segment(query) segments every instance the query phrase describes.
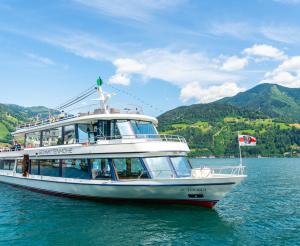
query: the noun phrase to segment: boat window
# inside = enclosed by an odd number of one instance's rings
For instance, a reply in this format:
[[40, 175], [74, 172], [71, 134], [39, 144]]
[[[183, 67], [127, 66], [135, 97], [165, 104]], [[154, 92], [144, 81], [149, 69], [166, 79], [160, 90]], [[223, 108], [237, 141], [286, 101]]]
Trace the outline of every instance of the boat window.
[[59, 167], [59, 161], [57, 160], [40, 160], [40, 175], [47, 176], [52, 176], [56, 177], [60, 176]]
[[116, 120], [112, 120], [111, 123], [111, 135], [114, 139], [118, 138], [122, 138], [121, 137], [117, 124], [117, 121]]
[[132, 120], [131, 123], [133, 129], [135, 134], [139, 137], [139, 135], [156, 135], [158, 134], [156, 129], [152, 123], [153, 122], [138, 121]]
[[33, 132], [35, 133], [30, 133], [26, 134], [26, 148], [35, 148], [40, 147], [40, 139], [41, 135], [40, 132]]
[[72, 144], [76, 143], [75, 131], [75, 127], [74, 125], [70, 125], [68, 126], [64, 126], [64, 144]]
[[48, 130], [44, 130], [42, 134], [42, 146], [46, 147], [51, 146], [62, 145], [62, 129], [63, 128], [59, 127], [57, 128], [56, 128]]
[[14, 160], [0, 160], [0, 169], [3, 170], [13, 170], [15, 162]]
[[121, 159], [113, 159], [113, 164], [115, 165], [116, 169], [119, 179], [137, 179], [141, 178], [144, 179], [149, 178], [149, 177], [148, 173], [143, 164], [141, 159], [139, 158], [123, 158]]
[[155, 157], [151, 158], [144, 158], [150, 173], [153, 178], [163, 179], [164, 178], [172, 178], [175, 176], [170, 165], [168, 157]]
[[176, 172], [177, 176], [182, 177], [186, 177], [191, 175], [191, 168], [186, 158], [184, 157], [170, 157], [171, 161]]
[[120, 133], [123, 138], [130, 138], [135, 137], [135, 135], [133, 130], [129, 121], [118, 121], [117, 124], [118, 128]]
[[97, 137], [99, 140], [103, 139], [107, 139], [107, 137], [111, 137], [111, 129], [110, 122], [112, 121], [106, 120], [100, 120], [102, 121], [98, 121], [97, 126]]
[[85, 142], [94, 143], [95, 141], [95, 136], [94, 129], [93, 125], [89, 124], [79, 124], [78, 127], [78, 133], [79, 143], [87, 143]]
[[86, 179], [90, 179], [91, 178], [89, 170], [88, 159], [71, 159], [69, 160], [62, 160], [62, 176], [68, 178]]
[[39, 160], [31, 160], [30, 170], [30, 174], [37, 175], [41, 174], [40, 173], [39, 170]]
[[16, 172], [18, 173], [22, 173], [22, 160], [17, 160]]
[[110, 166], [108, 160], [109, 159], [92, 159], [90, 160], [91, 164], [91, 171], [92, 179], [111, 179], [112, 175], [111, 174]]

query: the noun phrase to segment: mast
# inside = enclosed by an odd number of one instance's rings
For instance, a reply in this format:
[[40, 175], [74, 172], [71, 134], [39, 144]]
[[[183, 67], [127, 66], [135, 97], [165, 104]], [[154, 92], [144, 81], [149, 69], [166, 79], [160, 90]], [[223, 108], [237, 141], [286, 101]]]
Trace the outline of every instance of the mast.
[[105, 114], [109, 114], [108, 107], [106, 103], [106, 102], [108, 98], [108, 96], [105, 96], [103, 92], [102, 87], [103, 82], [100, 76], [99, 77], [97, 80], [97, 91], [99, 95], [100, 106], [100, 110], [101, 109], [103, 110]]
[[240, 166], [242, 166], [242, 155], [241, 148], [239, 140], [239, 130], [238, 132], [238, 140], [239, 152], [240, 162]]

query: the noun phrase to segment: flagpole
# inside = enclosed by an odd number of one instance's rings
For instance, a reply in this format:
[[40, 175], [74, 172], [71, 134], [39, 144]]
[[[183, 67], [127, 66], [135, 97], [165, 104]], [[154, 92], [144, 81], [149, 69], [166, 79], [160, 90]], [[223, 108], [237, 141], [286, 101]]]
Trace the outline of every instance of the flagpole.
[[238, 132], [238, 140], [239, 150], [240, 162], [240, 166], [242, 166], [242, 159], [241, 146], [239, 140], [239, 130]]

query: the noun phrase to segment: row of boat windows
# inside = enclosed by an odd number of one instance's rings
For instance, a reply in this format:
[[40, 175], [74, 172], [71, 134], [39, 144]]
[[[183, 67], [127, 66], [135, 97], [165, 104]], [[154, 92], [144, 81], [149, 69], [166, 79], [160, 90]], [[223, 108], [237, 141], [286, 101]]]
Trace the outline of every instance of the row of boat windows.
[[[86, 179], [142, 179], [155, 178], [157, 179], [164, 178], [183, 177], [190, 176], [191, 170], [190, 164], [188, 162], [185, 157], [154, 157], [150, 158], [120, 158], [110, 159], [112, 158], [104, 159], [80, 159], [58, 160], [30, 160], [28, 169], [29, 174], [47, 176]], [[14, 160], [0, 160], [0, 169], [7, 170], [13, 170], [14, 164]], [[24, 166], [22, 166], [22, 160], [17, 160], [16, 173], [23, 173]]]
[[153, 135], [158, 133], [155, 128], [151, 122], [138, 121], [132, 120], [128, 121], [114, 120], [107, 120], [105, 121], [98, 121], [94, 124], [78, 124], [44, 130], [40, 132], [28, 133], [25, 137], [25, 144], [26, 148], [46, 147], [50, 146], [74, 144], [77, 143], [87, 143], [85, 142], [95, 143], [98, 139], [115, 138], [127, 137], [129, 136], [138, 137], [144, 134], [148, 134]]

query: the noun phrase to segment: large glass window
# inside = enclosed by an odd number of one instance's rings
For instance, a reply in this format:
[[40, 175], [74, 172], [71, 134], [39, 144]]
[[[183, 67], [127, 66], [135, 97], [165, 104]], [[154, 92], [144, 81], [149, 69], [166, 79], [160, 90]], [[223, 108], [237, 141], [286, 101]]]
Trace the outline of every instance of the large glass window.
[[13, 170], [15, 162], [14, 160], [0, 160], [0, 169], [3, 170]]
[[170, 165], [168, 157], [155, 157], [151, 158], [145, 158], [146, 163], [148, 168], [150, 172], [152, 177], [155, 178], [161, 179], [166, 178], [170, 178], [174, 177], [174, 174]]
[[44, 130], [42, 134], [42, 146], [46, 147], [51, 146], [61, 145], [62, 143], [62, 129], [63, 128], [60, 127], [56, 128], [48, 130]]
[[92, 178], [91, 177], [89, 170], [89, 163], [88, 159], [72, 159], [68, 160], [62, 160], [62, 176], [68, 178], [88, 179]]
[[23, 173], [23, 171], [22, 168], [23, 170], [22, 165], [22, 160], [17, 160], [16, 172], [19, 173]]
[[108, 159], [92, 159], [90, 160], [91, 164], [91, 169], [92, 179], [111, 179], [111, 171]]
[[114, 138], [121, 138], [121, 136], [117, 125], [117, 121], [116, 120], [112, 120], [111, 123], [111, 136]]
[[64, 144], [72, 144], [76, 143], [75, 130], [75, 126], [73, 125], [69, 125], [71, 126], [64, 126]]
[[52, 176], [56, 177], [60, 176], [59, 169], [59, 160], [40, 160], [40, 175], [47, 176]]
[[131, 123], [133, 129], [135, 134], [138, 136], [141, 135], [156, 135], [157, 133], [157, 131], [153, 124], [150, 122], [140, 121], [136, 121], [132, 120]]
[[117, 122], [117, 126], [122, 137], [128, 138], [133, 137], [135, 136], [134, 132], [129, 121], [119, 121], [121, 122]]
[[145, 178], [149, 178], [147, 170], [145, 170], [144, 166], [139, 158], [123, 158], [121, 159], [113, 159], [113, 164], [115, 165], [116, 169], [119, 179], [134, 179]]
[[97, 126], [97, 136], [99, 140], [104, 139], [109, 139], [111, 136], [111, 121], [107, 120], [100, 120], [102, 121], [98, 121]]
[[186, 177], [191, 175], [191, 168], [186, 158], [184, 157], [172, 157], [170, 158], [177, 175], [180, 177]]
[[89, 124], [79, 124], [78, 127], [78, 133], [79, 143], [84, 143], [88, 142], [93, 143], [95, 142], [95, 138], [94, 129], [93, 125]]
[[39, 160], [31, 160], [30, 170], [30, 174], [37, 175], [41, 174], [40, 173], [39, 170]]
[[30, 133], [26, 134], [26, 148], [35, 148], [40, 147], [40, 136], [41, 136], [40, 132], [33, 132], [35, 133]]

